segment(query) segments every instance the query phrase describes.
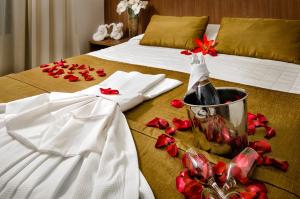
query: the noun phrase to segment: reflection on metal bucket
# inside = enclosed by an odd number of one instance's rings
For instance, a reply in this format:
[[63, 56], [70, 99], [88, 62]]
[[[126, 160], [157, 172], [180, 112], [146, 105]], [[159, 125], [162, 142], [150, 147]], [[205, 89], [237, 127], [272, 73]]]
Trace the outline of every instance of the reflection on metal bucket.
[[202, 149], [210, 152], [228, 157], [233, 157], [241, 151], [248, 145], [247, 136], [247, 93], [242, 89], [226, 87], [217, 88], [222, 104], [214, 105], [192, 105], [196, 98], [195, 92], [185, 96], [184, 100], [188, 113], [189, 117], [192, 122], [194, 137], [197, 145]]

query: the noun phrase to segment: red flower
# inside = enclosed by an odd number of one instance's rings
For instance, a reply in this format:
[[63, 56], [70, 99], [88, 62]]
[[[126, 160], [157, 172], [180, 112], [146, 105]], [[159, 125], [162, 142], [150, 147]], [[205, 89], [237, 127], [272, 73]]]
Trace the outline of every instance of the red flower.
[[217, 52], [215, 48], [214, 47], [215, 43], [214, 40], [208, 40], [206, 35], [203, 36], [203, 41], [199, 40], [201, 39], [196, 38], [195, 43], [196, 43], [198, 47], [196, 47], [196, 48], [192, 50], [192, 52], [197, 53], [201, 52], [204, 55], [208, 54], [212, 56], [217, 56]]
[[165, 120], [161, 118], [156, 117], [156, 118], [153, 119], [147, 123], [147, 126], [152, 127], [158, 128], [161, 129], [167, 129], [165, 128], [169, 127], [169, 123]]
[[182, 108], [184, 105], [183, 101], [178, 99], [175, 99], [171, 101], [171, 106], [175, 107], [176, 108]]
[[158, 138], [156, 143], [155, 146], [157, 148], [161, 148], [166, 146], [170, 144], [175, 142], [175, 138], [172, 137], [165, 134], [161, 134]]
[[203, 190], [203, 186], [197, 181], [190, 178], [187, 171], [186, 170], [182, 172], [181, 172], [179, 176], [176, 177], [176, 189], [186, 197], [184, 198], [191, 199], [201, 198], [201, 195]]
[[175, 134], [177, 129], [173, 127], [167, 127], [165, 131], [166, 134], [170, 135], [174, 135]]
[[120, 91], [116, 90], [109, 88], [104, 89], [106, 88], [100, 88], [100, 92], [105, 95], [117, 95], [120, 93], [118, 92]]
[[43, 64], [38, 67], [42, 68], [45, 68], [49, 66], [49, 64]]
[[176, 144], [174, 143], [172, 144], [169, 145], [169, 147], [168, 145], [166, 149], [170, 156], [175, 157], [178, 155], [178, 148]]
[[258, 141], [250, 142], [249, 145], [250, 147], [257, 151], [261, 151], [265, 153], [267, 152], [271, 152], [271, 146], [268, 141], [264, 140], [262, 140]]
[[175, 125], [178, 130], [184, 131], [190, 129], [191, 125], [191, 121], [189, 120], [183, 120], [176, 118], [175, 117], [172, 121], [174, 125]]

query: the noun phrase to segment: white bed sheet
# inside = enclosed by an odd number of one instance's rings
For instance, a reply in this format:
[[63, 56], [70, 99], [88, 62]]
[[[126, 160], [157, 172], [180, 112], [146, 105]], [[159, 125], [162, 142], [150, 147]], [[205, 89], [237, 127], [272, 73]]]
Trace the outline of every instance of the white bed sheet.
[[[218, 54], [218, 56], [214, 57], [207, 55], [205, 57], [208, 68], [210, 72], [210, 77], [222, 80], [270, 89], [280, 91], [300, 94], [300, 65], [277, 61], [230, 55]], [[98, 51], [88, 53], [90, 55], [104, 59], [121, 62], [159, 68], [187, 73], [190, 73], [190, 56], [180, 55], [181, 50], [168, 48], [147, 46], [138, 45], [143, 35], [139, 35], [125, 43]], [[216, 35], [208, 33], [208, 37], [213, 39]], [[212, 29], [218, 29], [217, 25]]]

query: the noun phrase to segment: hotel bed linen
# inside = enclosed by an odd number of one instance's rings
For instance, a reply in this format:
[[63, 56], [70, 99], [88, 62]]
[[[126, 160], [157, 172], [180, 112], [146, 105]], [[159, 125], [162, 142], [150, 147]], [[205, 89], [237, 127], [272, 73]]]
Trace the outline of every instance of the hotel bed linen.
[[[219, 54], [218, 56], [214, 57], [207, 55], [205, 57], [208, 69], [212, 78], [238, 83], [264, 88], [280, 91], [300, 94], [300, 65], [276, 61], [231, 55]], [[181, 49], [176, 49], [159, 47], [145, 46], [140, 45], [139, 42], [144, 35], [139, 35], [125, 43], [98, 51], [88, 53], [90, 55], [104, 59], [121, 62], [158, 68], [188, 73], [190, 72], [190, 56], [180, 55]], [[209, 25], [208, 30], [206, 33], [210, 39], [215, 39], [218, 29], [218, 25]]]
[[[97, 68], [103, 67], [109, 76], [118, 70], [127, 71], [137, 71], [149, 74], [166, 74], [167, 77], [177, 79], [183, 82], [184, 84], [169, 92], [152, 100], [145, 102], [137, 107], [125, 113], [127, 121], [131, 130], [137, 149], [139, 160], [139, 166], [157, 198], [183, 198], [176, 190], [175, 183], [175, 178], [183, 168], [181, 163], [180, 158], [171, 158], [164, 150], [159, 150], [154, 147], [157, 138], [163, 131], [157, 129], [146, 127], [145, 123], [154, 117], [162, 117], [170, 121], [175, 117], [182, 118], [187, 118], [187, 114], [185, 109], [176, 109], [168, 105], [172, 99], [183, 97], [187, 87], [188, 74], [160, 69], [110, 61], [85, 55], [67, 59], [68, 63], [88, 64]], [[300, 139], [300, 115], [297, 113], [300, 108], [300, 95], [286, 93], [264, 89], [213, 79], [213, 83], [217, 86], [234, 86], [246, 89], [249, 94], [248, 107], [250, 112], [257, 113], [264, 113], [270, 120], [270, 125], [276, 129], [277, 133], [276, 137], [270, 140], [272, 147], [272, 151], [271, 156], [283, 159], [289, 161], [290, 165], [289, 171], [285, 173], [269, 167], [260, 167], [255, 170], [254, 178], [266, 182], [268, 189], [270, 198], [299, 198], [300, 194], [299, 169], [300, 161], [299, 157], [295, 156], [296, 152], [300, 150], [298, 143]], [[31, 70], [16, 74], [12, 74], [6, 77], [20, 81], [28, 85], [32, 85], [48, 92], [52, 91], [75, 92], [87, 88], [100, 82], [106, 78], [96, 78], [96, 80], [91, 82], [82, 81], [71, 83], [60, 78], [56, 79], [52, 78], [41, 72], [41, 69], [36, 68]], [[175, 136], [178, 145], [180, 149], [180, 157], [185, 150], [194, 145], [192, 132], [188, 131], [186, 132], [178, 132]], [[200, 150], [199, 152], [206, 154], [210, 161], [215, 162], [219, 160], [227, 160], [218, 156], [206, 153]], [[250, 140], [263, 139], [263, 131], [261, 128], [255, 136], [251, 136]], [[31, 96], [30, 91], [27, 96]], [[7, 94], [3, 93], [0, 96]]]

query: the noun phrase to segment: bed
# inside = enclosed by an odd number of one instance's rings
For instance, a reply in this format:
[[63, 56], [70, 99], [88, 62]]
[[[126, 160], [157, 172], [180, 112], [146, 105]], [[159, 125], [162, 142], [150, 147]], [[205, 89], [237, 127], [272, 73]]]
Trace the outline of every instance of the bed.
[[[108, 76], [91, 81], [80, 81], [71, 83], [62, 79], [55, 79], [42, 73], [40, 68], [35, 68], [31, 70], [5, 76], [0, 78], [0, 85], [1, 89], [0, 102], [2, 103], [35, 95], [54, 91], [65, 92], [75, 92], [89, 87], [99, 83], [118, 70], [125, 71], [137, 71], [149, 74], [164, 74], [168, 77], [183, 81], [182, 85], [152, 100], [146, 102], [125, 113], [131, 131], [136, 145], [139, 161], [139, 166], [150, 186], [156, 198], [184, 198], [181, 194], [176, 191], [175, 178], [183, 168], [180, 158], [185, 150], [194, 145], [193, 136], [191, 131], [177, 133], [175, 137], [180, 150], [179, 158], [172, 158], [165, 151], [154, 148], [157, 137], [163, 132], [161, 130], [147, 127], [145, 124], [154, 117], [161, 117], [171, 121], [174, 117], [187, 118], [186, 109], [175, 109], [169, 105], [171, 100], [177, 98], [182, 98], [186, 92], [189, 75], [189, 58], [180, 54], [180, 49], [173, 49], [157, 47], [149, 47], [138, 45], [141, 35], [123, 44], [114, 47], [67, 59], [67, 63], [87, 64], [97, 68], [104, 68]], [[270, 140], [272, 147], [271, 155], [288, 161], [290, 165], [289, 170], [285, 173], [276, 169], [262, 166], [256, 169], [253, 178], [265, 182], [267, 186], [269, 198], [300, 198], [300, 174], [299, 170], [300, 158], [296, 155], [299, 150], [300, 131], [300, 69], [299, 65], [282, 62], [220, 54], [215, 58], [206, 57], [214, 86], [233, 86], [245, 89], [249, 93], [248, 106], [249, 112], [263, 113], [268, 117], [277, 132], [276, 137]], [[205, 154], [211, 162], [215, 163], [220, 160], [227, 161], [227, 159], [199, 150], [199, 152]], [[210, 38], [214, 38], [219, 25], [211, 25], [208, 30], [207, 34]], [[251, 136], [249, 140], [256, 140], [263, 137], [263, 133], [259, 130], [255, 136]], [[224, 66], [229, 67], [223, 70]], [[282, 65], [286, 67], [277, 67]]]

